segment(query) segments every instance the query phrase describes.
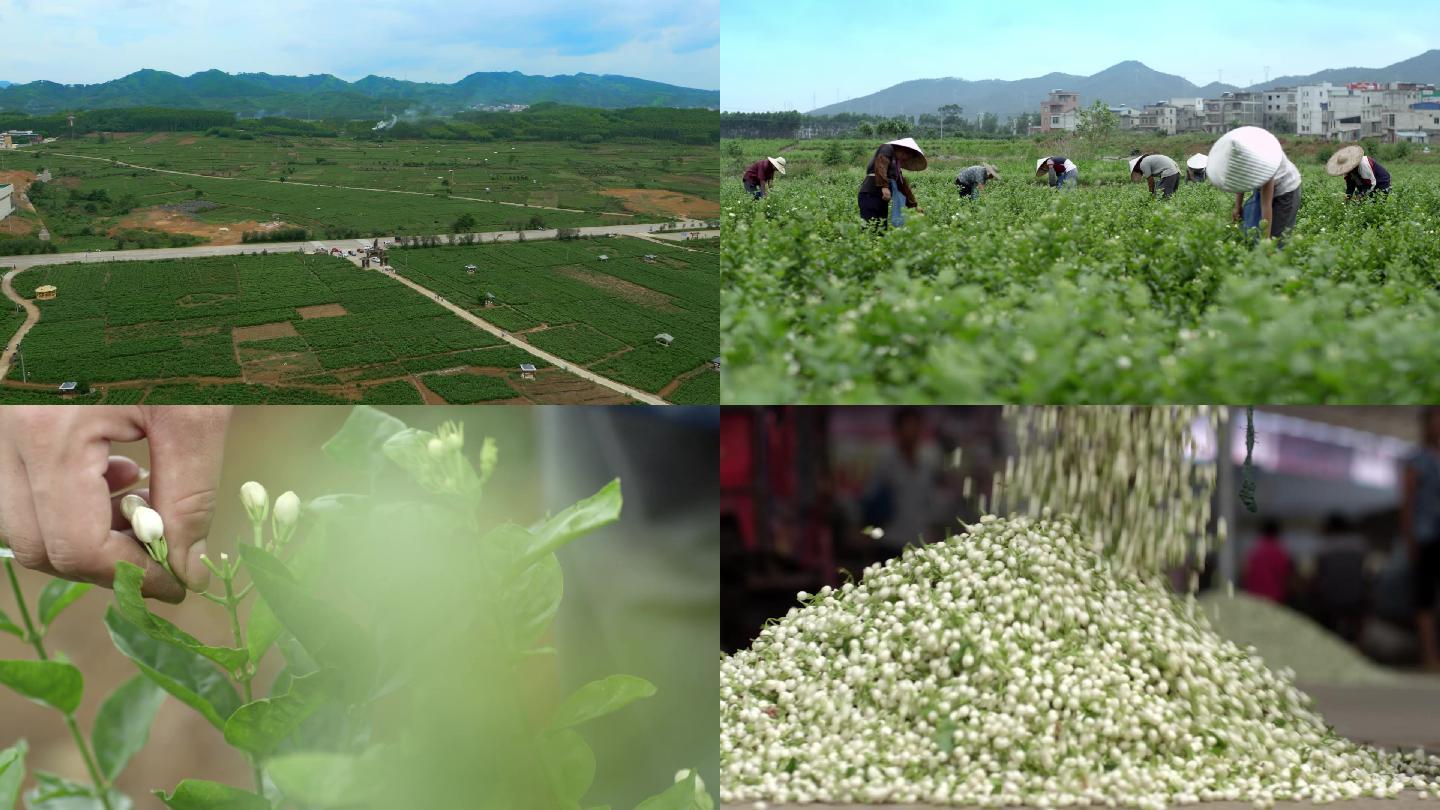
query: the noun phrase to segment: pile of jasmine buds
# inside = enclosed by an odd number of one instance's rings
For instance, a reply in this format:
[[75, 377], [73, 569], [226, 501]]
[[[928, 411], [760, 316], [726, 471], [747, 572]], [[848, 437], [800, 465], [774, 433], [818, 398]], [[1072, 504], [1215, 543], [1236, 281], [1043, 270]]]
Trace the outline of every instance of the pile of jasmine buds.
[[1068, 520], [987, 517], [946, 541], [916, 548], [866, 569], [860, 582], [798, 595], [802, 605], [764, 629], [751, 647], [723, 660], [721, 681], [721, 784], [725, 802], [933, 803], [981, 806], [1028, 805], [1044, 808], [1089, 805], [1153, 808], [1215, 800], [1244, 800], [1264, 809], [1279, 800], [1331, 801], [1362, 797], [1391, 797], [1410, 789], [1425, 797], [1440, 789], [1440, 757], [1365, 747], [1336, 735], [1293, 683], [1293, 673], [1270, 671], [1255, 653], [1225, 640], [1157, 578], [1095, 551]]

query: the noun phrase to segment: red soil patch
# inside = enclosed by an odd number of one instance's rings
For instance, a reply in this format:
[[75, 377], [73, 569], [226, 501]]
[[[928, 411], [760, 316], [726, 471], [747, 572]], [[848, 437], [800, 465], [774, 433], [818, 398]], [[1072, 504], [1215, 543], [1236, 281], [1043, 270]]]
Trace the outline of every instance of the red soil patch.
[[198, 138], [192, 136], [183, 138], [177, 141], [176, 145], [182, 146], [186, 146], [191, 145], [197, 142]]
[[336, 303], [298, 307], [296, 310], [303, 320], [343, 316], [349, 314], [343, 305]]
[[299, 335], [292, 322], [288, 321], [251, 326], [239, 327], [232, 329], [232, 342], [236, 344], [244, 342], [263, 340], [286, 337], [295, 337]]
[[625, 208], [633, 212], [668, 215], [678, 217], [704, 219], [718, 217], [720, 212], [719, 202], [667, 190], [643, 189], [603, 189], [598, 193], [620, 199]]
[[156, 133], [140, 142], [147, 145], [161, 143], [167, 140], [169, 136], [167, 133]]
[[224, 224], [201, 222], [186, 214], [152, 207], [136, 210], [119, 221], [116, 227], [111, 229], [111, 235], [125, 228], [142, 228], [170, 233], [185, 233], [207, 238], [212, 245], [240, 245], [244, 231], [257, 231], [277, 227], [286, 227], [285, 223], [262, 223], [252, 220], [239, 221]]

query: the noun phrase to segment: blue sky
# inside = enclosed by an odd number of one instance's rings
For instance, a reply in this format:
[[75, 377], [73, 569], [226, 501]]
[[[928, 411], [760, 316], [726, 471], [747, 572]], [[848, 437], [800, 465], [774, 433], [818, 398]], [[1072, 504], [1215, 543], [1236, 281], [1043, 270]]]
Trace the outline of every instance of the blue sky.
[[0, 30], [6, 33], [0, 55], [0, 79], [19, 83], [43, 78], [64, 83], [96, 83], [149, 67], [184, 75], [207, 69], [299, 75], [326, 72], [351, 81], [372, 74], [419, 81], [453, 82], [475, 71], [519, 71], [532, 74], [615, 73], [709, 90], [719, 87], [719, 0], [520, 0], [506, 4], [488, 0], [0, 0]]
[[1267, 64], [1273, 77], [1347, 66], [1381, 67], [1440, 46], [1433, 0], [1369, 0], [1359, 4], [1346, 0], [1219, 0], [1141, 3], [1094, 0], [1078, 3], [1017, 0], [951, 2], [931, 0], [880, 3], [845, 0], [724, 0], [722, 14], [722, 108], [731, 111], [806, 109], [877, 91], [910, 78], [1020, 79], [1056, 72], [1089, 75], [1131, 58], [1159, 71], [1183, 76], [1200, 86], [1216, 80], [1220, 70], [1225, 82], [1242, 85], [1263, 81]]

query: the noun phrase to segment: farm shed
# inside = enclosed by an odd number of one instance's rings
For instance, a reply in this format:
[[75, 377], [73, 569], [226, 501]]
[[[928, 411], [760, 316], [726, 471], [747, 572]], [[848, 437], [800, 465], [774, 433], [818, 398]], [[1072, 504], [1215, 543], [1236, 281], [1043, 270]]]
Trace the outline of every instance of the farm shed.
[[43, 285], [36, 288], [35, 292], [37, 300], [52, 300], [56, 298], [57, 292], [57, 288], [53, 285]]
[[605, 254], [602, 254], [597, 257], [601, 261], [607, 261], [609, 258], [609, 256]]
[[668, 333], [659, 333], [654, 337], [655, 342], [659, 345], [667, 347], [671, 346], [674, 340], [673, 336]]
[[522, 379], [533, 379], [536, 371], [536, 366], [529, 363], [524, 363], [519, 365]]
[[61, 394], [68, 395], [74, 394], [78, 392], [78, 383], [75, 381], [65, 381], [58, 386], [58, 390]]
[[484, 306], [489, 307], [494, 305], [498, 302], [496, 296], [490, 292], [486, 292], [483, 298]]
[[710, 362], [710, 367], [714, 370], [720, 370], [721, 366], [721, 357], [714, 357]]

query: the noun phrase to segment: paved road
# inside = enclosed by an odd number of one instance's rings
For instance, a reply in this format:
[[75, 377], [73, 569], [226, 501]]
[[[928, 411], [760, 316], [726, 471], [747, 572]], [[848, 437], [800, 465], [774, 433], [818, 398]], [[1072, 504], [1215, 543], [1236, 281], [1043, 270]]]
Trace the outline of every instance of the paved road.
[[[155, 172], [217, 180], [260, 182], [282, 184], [280, 180], [244, 177], [227, 177], [208, 174], [158, 168], [129, 163], [110, 158], [55, 152], [49, 152], [55, 155], [96, 161], [118, 166]], [[484, 198], [448, 195], [447, 199], [490, 203], [515, 207], [577, 213], [597, 214], [631, 218], [635, 217], [633, 213], [591, 211], [520, 203]], [[341, 189], [381, 193], [389, 193], [425, 196], [435, 196], [434, 192], [425, 192], [378, 188], [360, 187], [305, 182], [300, 181], [282, 181], [285, 185]]]
[[15, 352], [21, 341], [35, 323], [39, 320], [40, 312], [37, 306], [33, 302], [18, 295], [14, 290], [12, 281], [14, 276], [18, 274], [21, 270], [12, 270], [5, 274], [0, 282], [0, 287], [8, 299], [17, 303], [26, 310], [27, 316], [21, 327], [9, 341], [0, 355], [0, 380], [4, 379], [8, 373]]
[[[308, 252], [320, 245], [348, 250], [371, 246], [373, 238], [273, 243], [256, 243], [232, 245], [206, 245], [178, 248], [166, 248], [117, 251], [113, 250], [0, 257], [0, 267], [23, 269], [37, 266], [81, 262], [103, 262], [278, 253]], [[673, 224], [630, 224], [574, 228], [582, 236], [604, 236], [612, 234], [642, 236], [658, 233], [663, 226], [672, 229], [703, 230], [706, 224], [701, 221], [688, 220]], [[517, 231], [492, 231], [459, 236], [473, 236], [477, 243], [522, 241]], [[557, 238], [559, 230], [524, 230], [523, 241], [537, 241]], [[381, 237], [381, 242], [394, 241], [396, 237]], [[446, 239], [449, 235], [441, 235], [436, 238]]]
[[371, 269], [395, 280], [435, 301], [459, 317], [512, 345], [565, 371], [650, 405], [663, 405], [670, 404], [661, 398], [594, 373], [515, 337], [471, 312], [450, 302], [431, 290], [395, 272], [377, 268]]

